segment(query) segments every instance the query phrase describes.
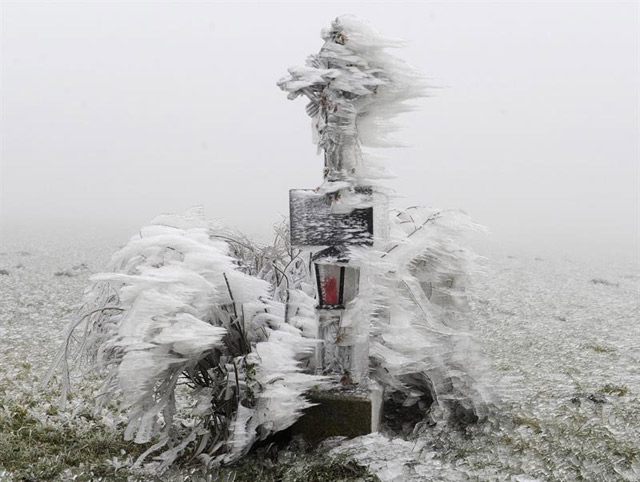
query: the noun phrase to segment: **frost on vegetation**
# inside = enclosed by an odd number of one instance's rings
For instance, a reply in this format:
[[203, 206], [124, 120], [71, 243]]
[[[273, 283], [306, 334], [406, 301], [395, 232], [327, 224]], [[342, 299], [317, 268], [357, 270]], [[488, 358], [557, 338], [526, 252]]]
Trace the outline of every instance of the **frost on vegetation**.
[[481, 229], [460, 212], [415, 207], [391, 212], [391, 239], [375, 249], [352, 249], [353, 263], [359, 266], [367, 281], [361, 284], [361, 292], [351, 307], [349, 317], [370, 319], [370, 354], [371, 376], [385, 387], [385, 399], [406, 408], [413, 407], [423, 419], [428, 413], [431, 423], [469, 424], [485, 418], [493, 401], [486, 378], [486, 367], [473, 334], [472, 315], [468, 305], [466, 289], [469, 274], [479, 267], [475, 255], [453, 241], [467, 230]]
[[[153, 443], [148, 453], [164, 448], [158, 469], [165, 469], [179, 456], [197, 457], [207, 465], [233, 461], [245, 454], [255, 442], [292, 425], [308, 405], [303, 393], [325, 382], [313, 365], [317, 328], [314, 293], [307, 260], [287, 244], [286, 232], [279, 231], [272, 246], [258, 246], [239, 234], [206, 222], [196, 210], [184, 216], [163, 217], [146, 227], [112, 257], [108, 272], [96, 275], [74, 322], [70, 326], [56, 363], [64, 366], [65, 390], [70, 386], [69, 368], [90, 363], [105, 376], [98, 400], [100, 407], [120, 392], [127, 417], [125, 438], [140, 443]], [[404, 407], [414, 407], [423, 419], [430, 412], [432, 422], [470, 423], [486, 417], [489, 398], [484, 387], [482, 362], [470, 332], [470, 318], [464, 285], [473, 256], [450, 241], [461, 230], [475, 227], [460, 213], [413, 208], [391, 214], [392, 229], [388, 243], [375, 249], [352, 248], [353, 263], [362, 269], [361, 293], [347, 312], [353, 317], [370, 320], [370, 376], [385, 387], [387, 398]]]
[[105, 376], [98, 403], [104, 405], [115, 393], [121, 393], [128, 420], [124, 438], [138, 443], [155, 442], [150, 451], [167, 448], [161, 456], [164, 468], [183, 452], [211, 463], [234, 460], [245, 453], [254, 442], [291, 425], [308, 403], [301, 394], [324, 379], [302, 371], [315, 346], [308, 336], [314, 323], [312, 298], [302, 291], [308, 288], [301, 277], [305, 268], [280, 235], [270, 247], [257, 246], [238, 234], [209, 224], [196, 213], [192, 212], [185, 216], [163, 217], [143, 229], [112, 257], [108, 272], [92, 276], [93, 284], [75, 321], [68, 329], [67, 339], [56, 361], [64, 366], [68, 388], [68, 361], [76, 365], [91, 361]]
[[[91, 276], [93, 284], [69, 329], [55, 364], [64, 366], [64, 399], [70, 384], [69, 368], [92, 364], [105, 378], [97, 401], [101, 407], [119, 393], [128, 419], [124, 438], [140, 443], [153, 443], [146, 454], [161, 450], [159, 470], [165, 469], [179, 456], [197, 457], [206, 464], [236, 461], [257, 441], [292, 425], [308, 405], [304, 392], [327, 381], [316, 373], [313, 361], [317, 340], [314, 290], [308, 268], [309, 260], [288, 244], [285, 230], [278, 231], [273, 246], [259, 246], [237, 233], [207, 222], [197, 209], [184, 216], [163, 216], [141, 230], [110, 260], [109, 271]], [[388, 243], [378, 249], [352, 248], [352, 259], [366, 277], [360, 294], [348, 311], [349, 316], [370, 320], [370, 376], [385, 386], [386, 396], [404, 407], [414, 407], [424, 417], [430, 412], [432, 421], [474, 422], [485, 416], [490, 397], [484, 391], [482, 362], [470, 333], [469, 312], [464, 289], [468, 266], [473, 256], [450, 242], [460, 229], [473, 228], [460, 213], [414, 208], [392, 213], [392, 231]]]

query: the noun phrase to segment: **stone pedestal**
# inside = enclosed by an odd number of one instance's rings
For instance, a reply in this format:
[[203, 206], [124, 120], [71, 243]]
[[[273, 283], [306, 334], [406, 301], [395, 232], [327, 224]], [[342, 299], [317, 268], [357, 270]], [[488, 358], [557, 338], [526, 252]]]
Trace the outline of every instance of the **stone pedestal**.
[[303, 415], [291, 428], [291, 435], [300, 435], [310, 443], [317, 443], [329, 437], [336, 436], [344, 436], [351, 438], [378, 431], [381, 418], [383, 394], [382, 388], [376, 382], [370, 382], [362, 386], [344, 387], [308, 392], [307, 396], [315, 405], [307, 409]]

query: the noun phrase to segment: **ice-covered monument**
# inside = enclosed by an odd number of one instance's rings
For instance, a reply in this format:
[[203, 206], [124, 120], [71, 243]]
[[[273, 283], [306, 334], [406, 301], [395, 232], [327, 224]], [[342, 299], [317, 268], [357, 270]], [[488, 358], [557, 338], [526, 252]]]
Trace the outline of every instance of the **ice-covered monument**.
[[310, 255], [316, 282], [319, 348], [316, 360], [318, 373], [332, 375], [344, 385], [357, 387], [334, 388], [315, 396], [318, 415], [338, 419], [334, 434], [347, 434], [367, 427], [352, 427], [353, 412], [340, 416], [339, 409], [322, 410], [322, 405], [336, 403], [343, 409], [360, 397], [371, 412], [370, 430], [378, 430], [382, 389], [387, 388], [386, 407], [400, 419], [410, 411], [417, 420], [437, 401], [443, 410], [453, 412], [458, 420], [472, 421], [480, 415], [476, 402], [482, 400], [476, 377], [470, 376], [468, 358], [474, 356], [473, 344], [464, 322], [466, 307], [464, 287], [468, 254], [449, 241], [449, 234], [462, 226], [460, 214], [416, 207], [390, 216], [387, 191], [380, 182], [386, 175], [378, 162], [364, 152], [362, 147], [392, 144], [387, 134], [392, 129], [391, 118], [410, 108], [405, 101], [425, 95], [425, 79], [410, 66], [386, 51], [402, 43], [388, 39], [353, 17], [343, 16], [322, 32], [324, 43], [318, 54], [310, 56], [303, 67], [292, 67], [278, 85], [293, 99], [303, 95], [308, 101], [306, 112], [312, 119], [313, 138], [324, 157], [324, 182], [314, 190], [291, 190], [290, 195], [291, 243]]
[[386, 39], [353, 17], [339, 17], [322, 34], [324, 46], [301, 67], [294, 67], [278, 84], [292, 98], [306, 96], [316, 144], [324, 156], [324, 180], [316, 189], [290, 191], [290, 227], [280, 227], [271, 246], [258, 245], [239, 233], [206, 220], [198, 208], [183, 215], [159, 216], [113, 256], [108, 271], [94, 276], [82, 307], [70, 325], [55, 367], [63, 366], [65, 391], [69, 386], [72, 364], [92, 364], [104, 379], [97, 401], [100, 406], [113, 397], [120, 399], [128, 420], [125, 437], [140, 443], [154, 442], [140, 460], [155, 452], [161, 470], [181, 456], [210, 465], [233, 462], [248, 452], [255, 443], [287, 429], [315, 438], [336, 434], [354, 436], [384, 427], [403, 432], [432, 423], [471, 423], [482, 417], [487, 407], [480, 361], [472, 335], [464, 285], [474, 256], [454, 242], [458, 233], [476, 227], [460, 212], [414, 207], [403, 210], [390, 209], [383, 165], [367, 154], [362, 147], [388, 145], [392, 117], [410, 108], [404, 102], [425, 93], [425, 82], [409, 65], [386, 52], [401, 43]]
[[[343, 387], [320, 390], [311, 394], [316, 405], [296, 426], [304, 425], [306, 435], [355, 435], [378, 430], [382, 405], [382, 387], [369, 377], [369, 344], [371, 315], [353, 312], [362, 282], [367, 283], [367, 269], [360, 263], [350, 261], [352, 248], [381, 248], [389, 242], [389, 208], [385, 190], [377, 185], [372, 163], [365, 160], [362, 146], [365, 130], [371, 139], [379, 139], [387, 119], [400, 109], [402, 101], [424, 93], [424, 84], [414, 70], [384, 52], [396, 43], [385, 39], [354, 17], [337, 18], [321, 35], [325, 42], [319, 53], [308, 58], [305, 66], [289, 68], [289, 75], [278, 82], [279, 87], [289, 93], [290, 100], [303, 95], [308, 101], [306, 112], [312, 119], [313, 138], [324, 158], [324, 182], [314, 190], [290, 190], [290, 239], [311, 261], [316, 290], [319, 345], [315, 361], [317, 373], [333, 376]], [[321, 423], [330, 417], [331, 423]]]

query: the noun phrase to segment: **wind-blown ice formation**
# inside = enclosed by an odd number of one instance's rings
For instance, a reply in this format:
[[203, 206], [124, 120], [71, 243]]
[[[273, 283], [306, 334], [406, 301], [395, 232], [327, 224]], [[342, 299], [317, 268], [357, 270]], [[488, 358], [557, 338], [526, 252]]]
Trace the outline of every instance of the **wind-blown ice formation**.
[[481, 229], [460, 212], [415, 207], [402, 211], [396, 211], [391, 214], [392, 232], [389, 243], [375, 250], [365, 249], [352, 250], [355, 262], [361, 266], [367, 278], [360, 296], [355, 302], [353, 317], [367, 316], [371, 321], [370, 342], [370, 362], [372, 366], [372, 376], [386, 387], [386, 398], [395, 400], [405, 407], [414, 406], [434, 421], [452, 420], [459, 424], [473, 422], [485, 416], [491, 397], [484, 382], [484, 365], [472, 331], [471, 314], [467, 303], [465, 288], [469, 272], [474, 269], [475, 262], [473, 254], [456, 244], [456, 239], [467, 230]]
[[402, 41], [385, 38], [365, 23], [352, 16], [341, 16], [332, 23], [331, 27], [323, 30], [321, 35], [325, 42], [319, 53], [308, 57], [305, 66], [291, 67], [288, 76], [277, 82], [280, 88], [288, 92], [290, 100], [302, 95], [310, 99], [305, 111], [311, 116], [315, 143], [324, 151], [325, 163], [325, 177], [328, 181], [345, 180], [360, 180], [359, 184], [369, 185], [371, 179], [380, 176], [380, 166], [370, 160], [364, 163], [361, 145], [376, 147], [392, 145], [393, 141], [387, 135], [395, 128], [391, 120], [396, 114], [413, 109], [403, 101], [425, 95], [426, 85], [422, 76], [409, 65], [388, 53], [385, 49], [402, 46]]
[[[70, 328], [69, 337], [81, 326], [85, 332], [79, 351], [91, 357], [105, 372], [101, 403], [120, 391], [129, 421], [124, 437], [143, 443], [155, 440], [154, 451], [169, 443], [170, 448], [162, 457], [166, 466], [188, 447], [192, 456], [200, 456], [209, 462], [233, 460], [246, 452], [254, 442], [291, 425], [308, 404], [302, 393], [324, 380], [320, 377], [302, 372], [303, 365], [315, 349], [314, 341], [302, 336], [314, 331], [313, 299], [291, 285], [286, 302], [279, 301], [278, 284], [272, 285], [251, 272], [262, 263], [261, 275], [270, 275], [272, 270], [291, 275], [295, 263], [279, 266], [283, 259], [272, 257], [233, 233], [217, 229], [191, 213], [188, 217], [165, 217], [145, 228], [111, 258], [110, 272], [93, 276], [94, 285], [87, 295], [87, 302]], [[181, 433], [173, 419], [181, 407], [180, 417], [193, 417], [196, 423], [188, 433]], [[235, 242], [254, 252], [251, 257], [239, 259], [229, 256]], [[178, 393], [177, 386], [185, 381], [194, 389], [186, 395]]]

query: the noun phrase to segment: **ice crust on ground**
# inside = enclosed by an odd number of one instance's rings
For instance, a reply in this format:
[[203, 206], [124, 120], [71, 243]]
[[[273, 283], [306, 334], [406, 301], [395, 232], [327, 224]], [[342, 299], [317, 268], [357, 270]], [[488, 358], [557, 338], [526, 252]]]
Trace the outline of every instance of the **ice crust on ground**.
[[[344, 442], [338, 449], [369, 465], [383, 480], [419, 480], [569, 480], [636, 481], [640, 476], [640, 355], [636, 348], [640, 339], [638, 329], [640, 272], [637, 267], [607, 263], [588, 263], [550, 257], [538, 262], [534, 254], [516, 256], [497, 249], [486, 253], [485, 271], [474, 274], [470, 301], [477, 314], [474, 326], [490, 366], [492, 383], [505, 402], [499, 411], [467, 433], [445, 426], [423, 432], [413, 440], [391, 439], [386, 434], [376, 434]], [[99, 387], [99, 380], [84, 377], [74, 384], [76, 396], [56, 416], [44, 413], [55, 403], [55, 396], [41, 391], [39, 383], [55, 355], [73, 311], [82, 301], [81, 294], [91, 272], [102, 271], [114, 248], [109, 245], [82, 244], [67, 241], [57, 244], [41, 242], [5, 242], [1, 249], [0, 266], [12, 272], [0, 278], [0, 396], [3, 413], [20, 404], [45, 425], [91, 430], [95, 423], [84, 417], [70, 417]], [[95, 416], [115, 431], [122, 417], [113, 406], [106, 406]], [[72, 277], [55, 277], [53, 273], [84, 262], [91, 270]], [[588, 395], [601, 393], [606, 403], [593, 402]], [[593, 283], [591, 279], [606, 279], [618, 287]], [[118, 463], [127, 468], [134, 462], [123, 457]], [[0, 480], [12, 480], [0, 466]], [[189, 474], [176, 473], [174, 480], [181, 480]], [[35, 402], [25, 406], [25, 396]]]

